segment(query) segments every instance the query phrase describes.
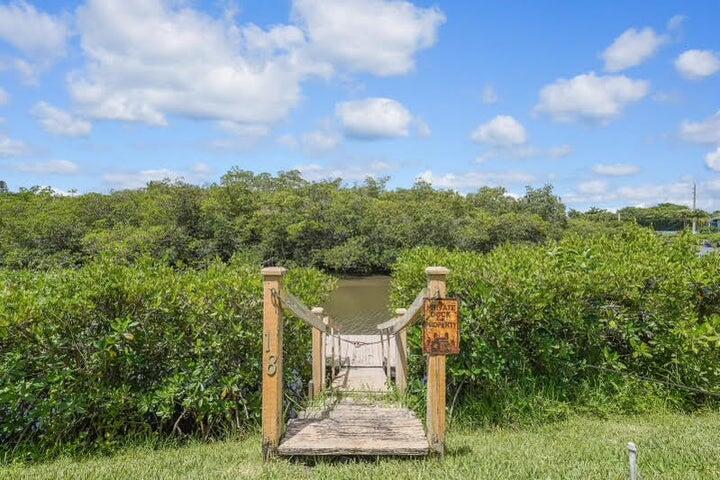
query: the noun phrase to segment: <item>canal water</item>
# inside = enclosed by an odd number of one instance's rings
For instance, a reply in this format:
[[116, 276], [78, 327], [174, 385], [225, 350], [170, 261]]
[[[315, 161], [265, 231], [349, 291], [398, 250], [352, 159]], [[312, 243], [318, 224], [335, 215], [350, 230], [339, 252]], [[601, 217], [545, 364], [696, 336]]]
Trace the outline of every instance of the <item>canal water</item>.
[[377, 334], [376, 325], [390, 319], [391, 315], [389, 308], [390, 276], [374, 276], [341, 278], [336, 289], [330, 296], [325, 306], [326, 312], [334, 321], [341, 333], [346, 334]]

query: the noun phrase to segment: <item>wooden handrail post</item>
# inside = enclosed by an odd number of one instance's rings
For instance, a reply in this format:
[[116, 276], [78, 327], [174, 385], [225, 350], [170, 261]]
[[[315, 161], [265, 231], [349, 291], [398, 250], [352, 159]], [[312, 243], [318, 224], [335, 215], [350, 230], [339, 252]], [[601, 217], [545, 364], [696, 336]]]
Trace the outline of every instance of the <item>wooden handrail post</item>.
[[[312, 328], [312, 379], [313, 383], [312, 398], [317, 398], [322, 390], [323, 384], [322, 359], [323, 333], [320, 329]], [[321, 318], [324, 311], [323, 307], [312, 307], [312, 313], [313, 313]]]
[[279, 267], [268, 267], [262, 269], [263, 283], [263, 330], [262, 375], [262, 446], [264, 460], [268, 459], [274, 455], [279, 443], [283, 428], [283, 421], [282, 416], [283, 408], [283, 318], [282, 307], [280, 303], [280, 293], [283, 287], [283, 279], [286, 269]]
[[[405, 328], [399, 332], [395, 334], [396, 355], [395, 358], [395, 369], [396, 387], [400, 393], [405, 393], [407, 389], [407, 334]], [[406, 313], [406, 309], [400, 308], [395, 310], [395, 316], [400, 317]]]
[[[441, 454], [444, 453], [446, 394], [446, 355], [427, 355], [427, 433], [431, 451]], [[427, 278], [427, 294], [429, 298], [445, 298], [447, 294], [446, 280], [449, 271], [446, 267], [427, 267], [425, 271]]]
[[327, 334], [330, 330], [330, 319], [327, 315], [323, 319], [326, 329], [322, 334], [321, 345], [321, 360], [322, 382], [322, 391], [326, 388], [328, 383], [327, 380]]

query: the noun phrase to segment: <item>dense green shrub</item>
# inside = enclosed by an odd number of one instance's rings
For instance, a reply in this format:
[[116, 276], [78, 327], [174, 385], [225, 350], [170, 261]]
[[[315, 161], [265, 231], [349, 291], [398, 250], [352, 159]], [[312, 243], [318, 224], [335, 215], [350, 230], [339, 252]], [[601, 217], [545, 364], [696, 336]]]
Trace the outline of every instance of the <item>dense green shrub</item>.
[[[7, 450], [19, 444], [82, 446], [110, 444], [137, 434], [177, 434], [210, 437], [223, 432], [255, 426], [260, 413], [262, 310], [260, 269], [239, 262], [213, 263], [207, 269], [180, 271], [144, 259], [131, 267], [108, 260], [99, 260], [79, 269], [53, 269], [43, 273], [24, 271], [0, 271], [0, 445]], [[286, 323], [286, 358], [288, 385], [301, 385], [300, 379], [307, 379], [310, 336], [308, 326], [290, 317]], [[292, 269], [285, 278], [289, 289], [309, 305], [320, 304], [332, 286], [331, 278], [315, 270]]]
[[539, 242], [559, 236], [565, 225], [565, 208], [549, 186], [537, 189], [528, 188], [524, 196], [516, 200], [501, 188], [483, 188], [466, 196], [419, 182], [411, 188], [388, 190], [383, 180], [368, 179], [359, 185], [348, 185], [339, 179], [310, 182], [303, 179], [298, 171], [282, 172], [275, 176], [232, 169], [217, 183], [200, 187], [180, 182], [152, 182], [142, 189], [68, 196], [55, 195], [48, 189], [34, 189], [18, 192], [0, 191], [0, 267], [44, 269], [56, 266], [78, 266], [104, 255], [111, 255], [119, 261], [132, 261], [143, 256], [161, 258], [170, 265], [202, 267], [218, 258], [226, 261], [239, 252], [252, 252], [261, 259], [352, 273], [387, 272], [401, 250], [419, 246], [432, 246], [486, 251], [504, 242]]
[[[577, 408], [630, 411], [662, 405], [689, 408], [716, 401], [718, 397], [672, 385], [677, 384], [720, 394], [720, 255], [699, 256], [695, 240], [689, 234], [670, 239], [660, 238], [648, 229], [628, 226], [609, 233], [582, 236], [573, 234], [543, 246], [505, 245], [485, 255], [427, 248], [413, 250], [402, 255], [393, 272], [393, 306], [407, 305], [425, 282], [423, 269], [430, 264], [450, 267], [449, 294], [461, 298], [461, 354], [448, 359], [448, 375], [451, 393], [461, 388], [457, 406], [475, 420], [517, 420], [525, 416], [553, 415]], [[416, 328], [410, 336], [414, 349], [413, 378], [421, 378], [424, 364], [418, 354], [419, 332]]]

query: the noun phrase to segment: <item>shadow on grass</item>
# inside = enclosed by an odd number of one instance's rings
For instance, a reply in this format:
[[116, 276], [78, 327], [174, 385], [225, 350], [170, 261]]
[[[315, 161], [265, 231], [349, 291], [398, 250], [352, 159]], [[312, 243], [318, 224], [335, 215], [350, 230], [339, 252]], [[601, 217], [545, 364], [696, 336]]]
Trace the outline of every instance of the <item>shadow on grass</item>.
[[462, 458], [472, 453], [472, 449], [466, 445], [447, 448], [444, 455], [430, 454], [426, 456], [408, 455], [340, 455], [336, 456], [332, 455], [324, 456], [295, 456], [287, 457], [287, 461], [294, 465], [312, 467], [323, 465], [333, 466], [334, 465], [357, 464], [373, 464], [385, 461], [391, 461], [414, 462], [430, 460], [441, 460], [444, 458]]

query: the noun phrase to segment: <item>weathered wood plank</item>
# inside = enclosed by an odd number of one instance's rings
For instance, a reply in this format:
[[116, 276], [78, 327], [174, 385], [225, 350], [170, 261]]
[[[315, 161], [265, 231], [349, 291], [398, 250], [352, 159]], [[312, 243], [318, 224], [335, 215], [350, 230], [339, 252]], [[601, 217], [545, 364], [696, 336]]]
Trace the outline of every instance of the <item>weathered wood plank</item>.
[[262, 437], [264, 458], [267, 459], [273, 455], [279, 443], [282, 430], [283, 370], [283, 315], [279, 299], [283, 286], [282, 280], [286, 270], [280, 267], [269, 267], [262, 269], [263, 281], [263, 319], [262, 390]]
[[382, 366], [370, 367], [356, 367], [351, 365], [342, 368], [333, 380], [333, 387], [342, 391], [367, 392], [384, 392], [388, 390], [386, 373]]
[[[444, 453], [446, 394], [446, 357], [442, 355], [427, 355], [427, 406], [426, 415], [427, 435], [431, 450], [440, 454]], [[425, 271], [428, 283], [427, 288], [428, 296], [435, 298], [445, 298], [447, 294], [446, 280], [449, 270], [443, 267], [428, 267]]]
[[345, 399], [336, 405], [304, 412], [301, 416], [289, 422], [286, 434], [278, 449], [278, 454], [287, 456], [298, 455], [389, 455], [418, 456], [428, 454], [429, 446], [421, 422], [411, 411], [403, 407], [390, 405], [377, 405]]

